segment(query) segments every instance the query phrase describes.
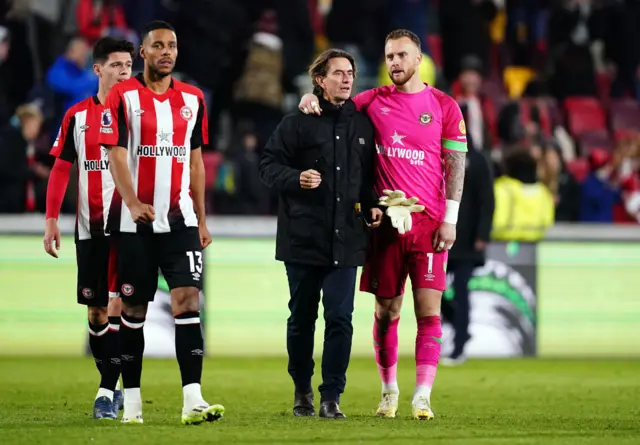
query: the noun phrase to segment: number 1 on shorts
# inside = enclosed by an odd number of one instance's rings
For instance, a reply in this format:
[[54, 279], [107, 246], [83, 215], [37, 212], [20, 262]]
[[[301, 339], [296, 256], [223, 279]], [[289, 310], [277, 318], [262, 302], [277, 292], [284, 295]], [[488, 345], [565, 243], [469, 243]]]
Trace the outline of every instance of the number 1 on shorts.
[[428, 264], [428, 273], [431, 274], [432, 272], [433, 267], [433, 263], [434, 253], [432, 252], [427, 252]]

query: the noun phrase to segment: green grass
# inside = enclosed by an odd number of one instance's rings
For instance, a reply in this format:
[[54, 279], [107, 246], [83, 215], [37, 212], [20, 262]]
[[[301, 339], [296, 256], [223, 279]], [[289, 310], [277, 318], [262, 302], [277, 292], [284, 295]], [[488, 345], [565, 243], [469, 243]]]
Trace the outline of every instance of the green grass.
[[292, 391], [284, 359], [206, 359], [203, 381], [205, 397], [212, 403], [223, 403], [228, 413], [220, 422], [192, 427], [181, 427], [179, 420], [182, 399], [177, 365], [174, 361], [146, 360], [143, 375], [144, 425], [123, 426], [117, 423], [91, 421], [92, 400], [96, 389], [97, 372], [90, 359], [2, 358], [0, 366], [0, 444], [11, 444], [187, 444], [215, 443], [236, 445], [247, 444], [374, 443], [432, 444], [636, 444], [640, 442], [640, 361], [559, 361], [539, 360], [473, 361], [459, 368], [440, 368], [432, 400], [437, 419], [428, 423], [410, 420], [410, 397], [414, 381], [414, 365], [411, 359], [402, 360], [399, 366], [401, 396], [400, 417], [396, 419], [378, 419], [372, 416], [379, 397], [379, 382], [374, 362], [369, 359], [354, 360], [349, 369], [348, 386], [341, 405], [349, 419], [342, 421], [293, 418], [290, 414]]

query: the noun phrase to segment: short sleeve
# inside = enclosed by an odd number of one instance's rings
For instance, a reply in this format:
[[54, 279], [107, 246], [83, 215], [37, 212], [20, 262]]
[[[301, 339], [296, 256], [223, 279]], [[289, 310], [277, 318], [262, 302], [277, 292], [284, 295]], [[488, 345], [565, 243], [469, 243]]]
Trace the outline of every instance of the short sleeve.
[[64, 117], [64, 118], [56, 138], [51, 149], [50, 154], [55, 157], [72, 163], [76, 161], [77, 155], [77, 151], [76, 151], [74, 134], [75, 130], [75, 115], [69, 111]]
[[442, 137], [441, 142], [443, 151], [449, 151], [468, 152], [467, 148], [466, 125], [460, 107], [451, 96], [444, 96], [442, 100], [442, 110], [443, 114], [442, 127]]
[[358, 111], [364, 112], [368, 107], [376, 96], [377, 92], [377, 89], [371, 89], [362, 92], [353, 97], [353, 101], [355, 104]]
[[105, 108], [101, 116], [101, 123], [99, 139], [99, 144], [106, 147], [113, 146], [119, 146], [124, 148], [128, 148], [128, 126], [124, 100], [120, 91], [116, 88], [112, 88], [108, 94], [106, 99]]
[[198, 111], [195, 124], [191, 135], [190, 144], [192, 150], [202, 147], [209, 144], [208, 125], [208, 120], [205, 101], [200, 96], [198, 106]]

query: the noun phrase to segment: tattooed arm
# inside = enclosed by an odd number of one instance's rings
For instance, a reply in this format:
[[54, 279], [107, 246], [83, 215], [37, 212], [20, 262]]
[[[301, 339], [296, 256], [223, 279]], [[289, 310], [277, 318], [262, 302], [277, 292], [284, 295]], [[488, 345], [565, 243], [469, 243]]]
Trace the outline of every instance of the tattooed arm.
[[460, 202], [462, 197], [464, 182], [465, 171], [466, 153], [458, 151], [447, 151], [444, 156], [445, 170], [446, 199]]

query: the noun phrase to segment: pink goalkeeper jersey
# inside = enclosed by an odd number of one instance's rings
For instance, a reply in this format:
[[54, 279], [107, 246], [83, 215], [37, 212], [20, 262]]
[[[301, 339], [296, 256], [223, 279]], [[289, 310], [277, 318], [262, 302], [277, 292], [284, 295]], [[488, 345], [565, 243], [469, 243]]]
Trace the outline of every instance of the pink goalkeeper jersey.
[[369, 90], [357, 95], [353, 99], [359, 110], [365, 111], [374, 124], [377, 155], [375, 165], [375, 192], [381, 197], [383, 189], [402, 190], [409, 197], [416, 196], [425, 207], [425, 212], [428, 217], [439, 222], [443, 221], [445, 208], [444, 153], [448, 151], [467, 152], [466, 128], [460, 108], [452, 97], [428, 85], [422, 92], [412, 94], [399, 91], [392, 85]]

